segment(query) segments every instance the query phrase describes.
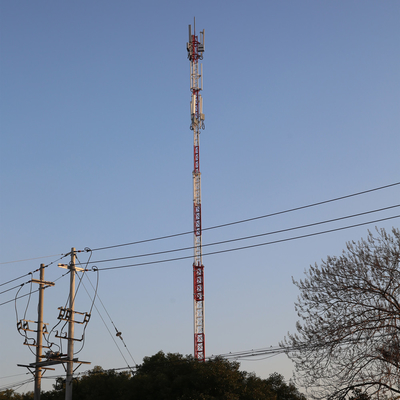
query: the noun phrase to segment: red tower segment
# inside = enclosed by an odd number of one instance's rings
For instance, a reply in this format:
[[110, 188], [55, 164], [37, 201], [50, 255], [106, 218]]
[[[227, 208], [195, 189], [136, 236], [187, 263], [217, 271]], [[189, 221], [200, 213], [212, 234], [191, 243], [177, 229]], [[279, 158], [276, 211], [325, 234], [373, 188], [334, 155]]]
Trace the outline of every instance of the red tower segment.
[[204, 319], [205, 315], [204, 302], [204, 267], [202, 263], [202, 235], [201, 212], [201, 184], [200, 161], [200, 130], [205, 128], [204, 123], [204, 116], [202, 106], [202, 98], [200, 92], [202, 89], [202, 67], [200, 72], [198, 60], [203, 59], [204, 45], [204, 29], [200, 34], [200, 40], [195, 33], [195, 25], [192, 33], [190, 24], [189, 26], [189, 41], [187, 44], [188, 57], [190, 61], [191, 79], [191, 101], [190, 105], [191, 115], [191, 123], [190, 128], [194, 134], [194, 151], [193, 188], [193, 213], [194, 235], [194, 251], [193, 274], [194, 300], [194, 355], [197, 360], [205, 361], [205, 344]]

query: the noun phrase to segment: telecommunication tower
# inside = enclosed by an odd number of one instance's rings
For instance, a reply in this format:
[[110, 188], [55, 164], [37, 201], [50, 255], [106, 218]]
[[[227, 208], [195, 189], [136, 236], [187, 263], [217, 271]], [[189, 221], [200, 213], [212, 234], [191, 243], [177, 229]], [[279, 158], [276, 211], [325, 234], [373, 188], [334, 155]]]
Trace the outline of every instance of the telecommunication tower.
[[194, 357], [199, 360], [205, 361], [205, 327], [204, 288], [204, 267], [202, 261], [202, 235], [201, 212], [201, 184], [200, 161], [200, 130], [205, 128], [201, 91], [203, 87], [203, 83], [202, 64], [199, 72], [199, 60], [203, 60], [204, 44], [204, 30], [197, 36], [195, 30], [195, 22], [194, 20], [193, 33], [191, 25], [189, 25], [189, 40], [187, 44], [188, 58], [190, 62], [190, 82], [191, 100], [190, 104], [191, 122], [190, 129], [193, 130], [194, 138], [194, 158], [193, 181], [193, 212], [194, 234], [194, 251], [193, 274], [194, 300]]

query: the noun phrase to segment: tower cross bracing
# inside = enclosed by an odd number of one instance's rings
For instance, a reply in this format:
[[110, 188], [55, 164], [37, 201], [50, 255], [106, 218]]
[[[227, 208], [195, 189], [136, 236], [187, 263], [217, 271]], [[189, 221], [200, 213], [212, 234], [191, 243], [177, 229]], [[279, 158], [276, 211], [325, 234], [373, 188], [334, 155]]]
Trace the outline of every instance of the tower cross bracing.
[[202, 99], [200, 92], [202, 91], [202, 64], [199, 71], [199, 60], [202, 60], [204, 49], [204, 30], [200, 32], [199, 38], [195, 32], [195, 23], [192, 32], [192, 28], [189, 24], [189, 41], [187, 44], [188, 58], [190, 62], [190, 83], [191, 99], [190, 106], [191, 122], [190, 129], [193, 130], [194, 144], [194, 148], [193, 155], [194, 159], [193, 178], [193, 208], [194, 240], [193, 282], [194, 308], [194, 355], [197, 360], [205, 361], [205, 322], [204, 293], [204, 268], [202, 260], [202, 233], [201, 210], [201, 184], [200, 161], [200, 130], [205, 128]]

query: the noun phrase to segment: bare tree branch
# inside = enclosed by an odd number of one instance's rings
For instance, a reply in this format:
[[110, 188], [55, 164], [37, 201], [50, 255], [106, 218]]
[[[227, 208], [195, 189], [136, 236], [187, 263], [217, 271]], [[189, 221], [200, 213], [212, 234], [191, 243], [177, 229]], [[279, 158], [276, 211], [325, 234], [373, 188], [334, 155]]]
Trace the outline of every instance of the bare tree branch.
[[297, 333], [288, 335], [280, 345], [294, 350], [288, 351], [288, 355], [295, 363], [295, 378], [300, 385], [310, 388], [314, 398], [343, 399], [354, 391], [362, 388], [375, 398], [381, 399], [400, 394], [400, 230], [393, 228], [392, 235], [378, 229], [375, 237], [370, 231], [366, 240], [347, 243], [346, 248], [339, 257], [329, 257], [319, 265], [311, 266], [305, 273], [305, 280], [293, 281], [300, 291], [300, 296], [295, 304], [295, 308], [301, 321], [297, 323]]

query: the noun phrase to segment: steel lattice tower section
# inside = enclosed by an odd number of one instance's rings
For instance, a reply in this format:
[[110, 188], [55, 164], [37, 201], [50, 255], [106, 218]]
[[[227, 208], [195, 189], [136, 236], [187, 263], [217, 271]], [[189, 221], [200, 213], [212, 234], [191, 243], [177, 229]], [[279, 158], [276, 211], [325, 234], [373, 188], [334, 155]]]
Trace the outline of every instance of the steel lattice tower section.
[[202, 64], [199, 72], [199, 60], [203, 60], [204, 44], [204, 29], [200, 34], [200, 39], [196, 35], [194, 22], [193, 32], [189, 24], [189, 41], [187, 44], [188, 58], [190, 61], [190, 79], [191, 101], [190, 105], [191, 121], [190, 129], [193, 130], [194, 140], [193, 198], [194, 245], [193, 279], [194, 295], [194, 357], [199, 360], [205, 361], [205, 322], [204, 293], [204, 267], [202, 261], [202, 235], [201, 212], [201, 184], [200, 161], [200, 130], [205, 128], [201, 94], [202, 86]]

